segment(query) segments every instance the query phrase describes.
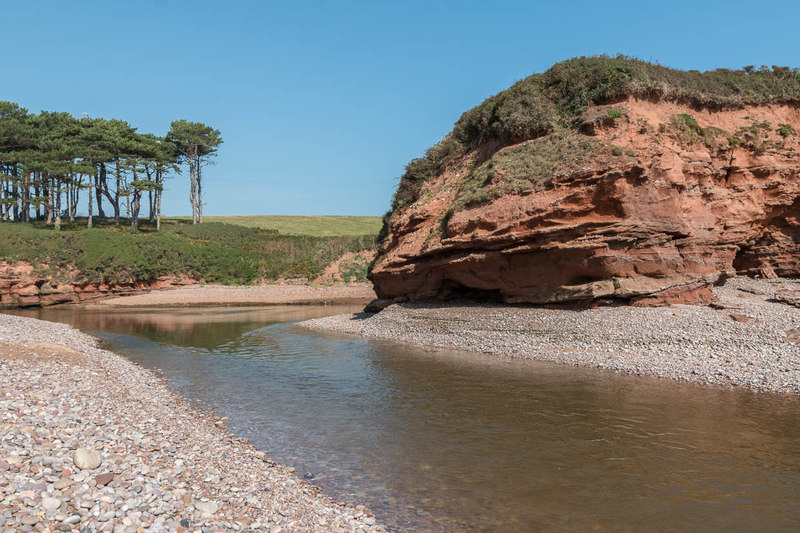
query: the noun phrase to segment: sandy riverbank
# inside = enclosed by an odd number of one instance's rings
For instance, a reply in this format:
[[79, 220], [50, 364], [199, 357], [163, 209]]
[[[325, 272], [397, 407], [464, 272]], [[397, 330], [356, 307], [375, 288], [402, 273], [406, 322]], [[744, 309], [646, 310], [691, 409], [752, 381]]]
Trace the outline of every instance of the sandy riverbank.
[[684, 306], [650, 308], [638, 307], [605, 307], [582, 310], [552, 309], [466, 303], [432, 304], [395, 304], [375, 315], [340, 315], [307, 321], [300, 324], [312, 328], [394, 341], [409, 342], [431, 348], [460, 349], [657, 376], [687, 381], [799, 394], [800, 388], [800, 308], [774, 301], [775, 293], [789, 294], [800, 289], [800, 280], [755, 280], [747, 278], [734, 278], [713, 290], [717, 300], [716, 307]]
[[[223, 421], [190, 406], [160, 378], [116, 354], [96, 348], [95, 339], [65, 325], [0, 314], [0, 531], [239, 531], [383, 531], [366, 510], [339, 505], [240, 438], [226, 431]], [[98, 453], [99, 465], [83, 464], [74, 454], [80, 446]]]
[[365, 304], [376, 297], [371, 284], [362, 283], [343, 285], [295, 285], [287, 284], [240, 286], [212, 285], [201, 286], [197, 285], [158, 291], [143, 294], [107, 299], [79, 305], [86, 307], [172, 307], [233, 305], [238, 306], [305, 304]]

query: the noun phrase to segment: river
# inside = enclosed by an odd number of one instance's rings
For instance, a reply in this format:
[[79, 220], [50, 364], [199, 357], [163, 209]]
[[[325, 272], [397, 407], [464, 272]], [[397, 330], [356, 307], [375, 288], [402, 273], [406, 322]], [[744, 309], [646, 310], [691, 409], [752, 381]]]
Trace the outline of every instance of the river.
[[565, 366], [452, 351], [431, 352], [417, 347], [319, 333], [297, 326], [294, 321], [356, 310], [331, 306], [284, 306], [259, 308], [95, 310], [48, 308], [15, 313], [69, 324], [101, 338], [108, 348], [160, 373], [184, 396], [229, 418], [231, 427], [279, 462], [295, 468], [338, 501], [366, 504], [381, 522], [398, 531], [786, 531], [800, 529], [800, 399], [796, 397], [708, 387]]

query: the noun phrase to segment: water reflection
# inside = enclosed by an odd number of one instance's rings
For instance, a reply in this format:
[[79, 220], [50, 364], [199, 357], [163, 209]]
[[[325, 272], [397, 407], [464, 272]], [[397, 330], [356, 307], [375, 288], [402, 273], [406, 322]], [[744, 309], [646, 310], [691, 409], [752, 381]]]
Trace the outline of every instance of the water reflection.
[[74, 324], [84, 330], [96, 332], [110, 332], [137, 336], [156, 342], [185, 347], [199, 347], [210, 349], [227, 343], [250, 331], [272, 324], [353, 311], [353, 306], [332, 305], [328, 306], [298, 306], [240, 307], [215, 308], [212, 313], [206, 308], [179, 308], [173, 309], [153, 308], [86, 310], [78, 312], [73, 308], [10, 310], [6, 312]]
[[230, 417], [239, 432], [281, 461], [314, 474], [314, 482], [339, 499], [366, 503], [385, 521], [403, 531], [673, 530], [736, 531], [790, 530], [800, 526], [800, 450], [800, 398], [707, 388], [654, 379], [629, 377], [576, 368], [444, 351], [432, 354], [417, 348], [314, 333], [285, 322], [343, 310], [304, 307], [280, 309], [164, 310], [115, 314], [53, 309], [41, 311], [40, 316], [100, 333], [113, 347], [144, 366], [161, 369], [180, 391]]

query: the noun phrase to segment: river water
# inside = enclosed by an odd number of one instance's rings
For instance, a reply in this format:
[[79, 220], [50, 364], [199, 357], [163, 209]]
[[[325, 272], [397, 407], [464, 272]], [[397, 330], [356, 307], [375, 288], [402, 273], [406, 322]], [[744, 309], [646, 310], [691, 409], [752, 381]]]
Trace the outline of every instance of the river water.
[[384, 524], [398, 531], [800, 531], [800, 397], [713, 388], [551, 364], [448, 351], [429, 352], [417, 347], [319, 333], [294, 325], [294, 321], [355, 310], [337, 307], [288, 307], [121, 310], [42, 309], [18, 313], [70, 324], [103, 339], [109, 348], [148, 368], [159, 370], [181, 394], [230, 418], [230, 426], [280, 462], [294, 467], [338, 501], [366, 504]]

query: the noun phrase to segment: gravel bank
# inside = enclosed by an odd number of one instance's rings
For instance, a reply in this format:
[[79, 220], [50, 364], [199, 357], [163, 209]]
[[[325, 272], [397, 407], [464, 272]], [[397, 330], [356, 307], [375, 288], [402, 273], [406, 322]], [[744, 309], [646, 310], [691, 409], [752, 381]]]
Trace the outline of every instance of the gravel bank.
[[0, 532], [33, 531], [119, 531], [123, 532], [164, 531], [316, 531], [384, 531], [366, 509], [339, 505], [241, 438], [227, 432], [222, 420], [189, 405], [155, 375], [117, 355], [97, 348], [94, 339], [65, 325], [0, 314]]
[[108, 299], [81, 305], [87, 307], [163, 307], [217, 305], [269, 305], [292, 304], [365, 304], [376, 297], [371, 284], [361, 283], [343, 285], [295, 285], [287, 284], [244, 286], [209, 285], [203, 286], [198, 285], [172, 289], [155, 291], [145, 294]]
[[604, 307], [582, 310], [548, 309], [462, 303], [438, 304], [395, 304], [375, 315], [341, 315], [302, 322], [307, 327], [388, 340], [414, 343], [431, 348], [459, 349], [665, 377], [679, 380], [799, 394], [800, 388], [800, 308], [772, 300], [776, 294], [800, 294], [800, 281], [735, 278], [714, 289], [717, 301], [714, 307], [685, 306], [651, 308], [627, 307]]

